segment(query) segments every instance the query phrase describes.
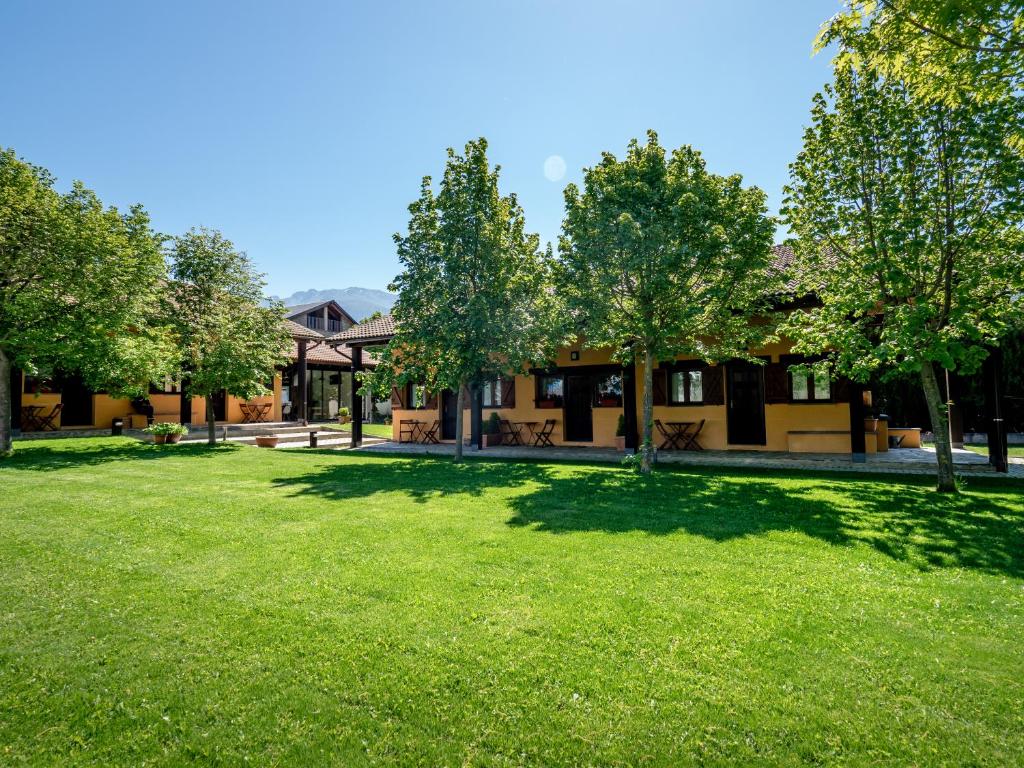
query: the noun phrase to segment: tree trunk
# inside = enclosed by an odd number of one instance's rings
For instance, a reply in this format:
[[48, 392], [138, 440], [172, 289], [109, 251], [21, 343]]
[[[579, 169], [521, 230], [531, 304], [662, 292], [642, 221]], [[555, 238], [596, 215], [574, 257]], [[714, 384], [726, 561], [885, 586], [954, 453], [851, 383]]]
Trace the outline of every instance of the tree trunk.
[[13, 452], [13, 424], [11, 382], [11, 366], [10, 361], [3, 349], [0, 347], [0, 458], [8, 456]]
[[208, 429], [208, 443], [211, 447], [216, 445], [216, 427], [215, 410], [211, 395], [208, 393], [205, 399], [206, 405], [206, 413]]
[[921, 379], [935, 441], [935, 446], [938, 469], [938, 477], [937, 488], [938, 492], [955, 493], [956, 491], [950, 435], [933, 363], [926, 361], [921, 366]]
[[458, 389], [456, 408], [456, 423], [455, 427], [456, 437], [454, 456], [454, 462], [457, 463], [461, 461], [463, 457], [463, 445], [464, 411], [466, 386], [464, 381], [460, 381]]
[[649, 474], [652, 468], [654, 454], [653, 437], [653, 361], [650, 351], [645, 348], [644, 357], [644, 378], [642, 404], [642, 419], [643, 423], [641, 441], [641, 454], [640, 473]]

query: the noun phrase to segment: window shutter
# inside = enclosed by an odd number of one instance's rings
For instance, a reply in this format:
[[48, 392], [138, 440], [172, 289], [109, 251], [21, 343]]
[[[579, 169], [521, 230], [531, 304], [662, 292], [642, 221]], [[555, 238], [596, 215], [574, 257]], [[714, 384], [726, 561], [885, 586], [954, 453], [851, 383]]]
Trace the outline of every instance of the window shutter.
[[844, 377], [840, 377], [833, 382], [832, 387], [833, 400], [836, 402], [850, 402], [850, 381]]
[[391, 400], [391, 405], [393, 409], [406, 409], [404, 396], [406, 391], [406, 387], [392, 387]]
[[515, 378], [504, 378], [500, 380], [501, 390], [501, 408], [515, 408]]
[[653, 395], [653, 405], [665, 405], [667, 401], [667, 370], [659, 368], [653, 371], [652, 383]]
[[437, 394], [433, 392], [430, 392], [425, 394], [425, 401], [424, 408], [427, 410], [436, 410], [438, 407], [438, 399]]
[[703, 401], [705, 405], [724, 405], [724, 383], [723, 368], [720, 364], [715, 366], [707, 366], [702, 369]]
[[765, 400], [767, 404], [773, 404], [784, 403], [788, 401], [788, 366], [782, 363], [767, 363], [765, 367]]

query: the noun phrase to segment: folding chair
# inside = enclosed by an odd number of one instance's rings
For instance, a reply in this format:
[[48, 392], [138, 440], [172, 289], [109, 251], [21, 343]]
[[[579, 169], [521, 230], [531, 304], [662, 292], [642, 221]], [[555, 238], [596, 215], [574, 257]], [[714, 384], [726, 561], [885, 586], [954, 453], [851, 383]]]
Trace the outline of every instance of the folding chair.
[[680, 437], [685, 441], [682, 446], [682, 450], [690, 450], [703, 451], [702, 446], [697, 442], [697, 438], [701, 432], [706, 420], [702, 418], [696, 425], [693, 431], [684, 432]]
[[520, 434], [513, 426], [509, 420], [505, 419], [501, 419], [499, 423], [500, 425], [500, 432], [502, 436], [502, 443], [509, 445], [523, 445]]
[[399, 426], [399, 442], [416, 442], [419, 431], [419, 426], [420, 422], [413, 420], [401, 420]]
[[550, 438], [556, 424], [556, 419], [546, 419], [542, 427], [534, 436], [533, 445], [539, 447], [545, 446], [550, 447], [555, 447]]
[[676, 441], [677, 437], [667, 430], [660, 420], [655, 419], [654, 424], [660, 435], [664, 438], [658, 449], [661, 450], [677, 449], [678, 447]]
[[440, 420], [435, 419], [430, 427], [422, 431], [422, 437], [421, 442], [427, 444], [438, 444], [439, 440], [437, 435], [440, 425]]
[[39, 413], [38, 418], [39, 429], [42, 431], [58, 431], [55, 420], [61, 412], [63, 407], [63, 403], [57, 403], [48, 414]]
[[255, 413], [253, 407], [246, 403], [240, 403], [239, 406], [243, 419], [243, 423], [253, 423], [255, 420]]

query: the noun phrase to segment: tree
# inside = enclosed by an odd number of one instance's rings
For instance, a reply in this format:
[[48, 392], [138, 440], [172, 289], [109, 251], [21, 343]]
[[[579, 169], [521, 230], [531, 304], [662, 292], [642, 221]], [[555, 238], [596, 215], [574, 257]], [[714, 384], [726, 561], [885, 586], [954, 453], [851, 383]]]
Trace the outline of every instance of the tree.
[[[834, 42], [839, 43], [846, 67], [861, 60], [888, 77], [904, 81], [918, 99], [945, 103], [982, 102], [1015, 97], [1020, 106], [1024, 79], [1024, 10], [1020, 3], [1003, 0], [847, 0], [847, 10], [826, 22], [818, 41], [818, 48]], [[1006, 136], [1018, 146], [1018, 151], [1024, 150], [1019, 110], [1015, 123], [1007, 126]]]
[[937, 382], [936, 365], [969, 375], [986, 355], [984, 345], [994, 343], [1021, 314], [1024, 271], [1021, 267], [1021, 157], [1004, 142], [1004, 129], [1015, 106], [1011, 97], [989, 102], [923, 103], [902, 83], [882, 77], [865, 64], [852, 68], [839, 60], [832, 85], [813, 99], [811, 127], [805, 132], [803, 149], [791, 167], [783, 212], [793, 232], [805, 290], [816, 292], [822, 306], [791, 314], [784, 330], [797, 340], [797, 351], [825, 353], [833, 371], [864, 382], [876, 371], [885, 378], [911, 373], [920, 377], [936, 441], [939, 491], [955, 491], [950, 442]]
[[467, 143], [461, 156], [451, 148], [438, 194], [433, 194], [430, 177], [423, 177], [419, 198], [410, 205], [408, 233], [393, 236], [403, 270], [388, 289], [399, 294], [392, 311], [397, 334], [383, 351], [373, 379], [378, 393], [413, 382], [435, 393], [447, 389], [457, 393], [455, 462], [462, 458], [463, 413], [467, 388], [497, 376], [520, 373], [528, 362], [548, 359], [559, 342], [555, 297], [550, 290], [550, 252], [541, 252], [538, 235], [525, 233], [524, 213], [514, 195], [501, 196], [498, 187], [500, 167], [490, 168], [486, 153], [488, 143], [482, 138]]
[[235, 250], [233, 244], [217, 231], [200, 228], [175, 238], [171, 255], [173, 280], [169, 288], [170, 301], [166, 311], [175, 328], [181, 351], [182, 366], [188, 395], [205, 397], [209, 444], [216, 443], [213, 395], [222, 390], [234, 396], [246, 399], [267, 394], [266, 382], [272, 380], [276, 368], [287, 363], [285, 353], [291, 340], [282, 323], [283, 307], [278, 303], [263, 307], [263, 281], [246, 254]]
[[656, 362], [687, 354], [711, 361], [750, 356], [747, 347], [767, 335], [769, 327], [749, 322], [763, 305], [774, 224], [767, 214], [765, 193], [755, 187], [745, 188], [739, 175], [725, 177], [709, 173], [699, 152], [686, 145], [674, 151], [668, 160], [653, 131], [644, 147], [632, 140], [623, 161], [606, 152], [597, 166], [584, 170], [584, 191], [571, 184], [565, 190], [566, 212], [560, 244], [559, 286], [588, 345], [611, 347], [622, 362], [644, 361], [641, 471], [649, 473], [652, 461], [652, 373]]
[[136, 205], [126, 213], [104, 207], [95, 194], [76, 181], [69, 193], [61, 194], [54, 189], [54, 180], [46, 170], [19, 160], [11, 149], [0, 151], [0, 456], [12, 452], [11, 366], [32, 373], [60, 370], [81, 375], [87, 386], [118, 396], [136, 396], [147, 392], [149, 383], [173, 369], [172, 348], [167, 331], [156, 322], [160, 280], [166, 273], [158, 236], [151, 231], [145, 210]]

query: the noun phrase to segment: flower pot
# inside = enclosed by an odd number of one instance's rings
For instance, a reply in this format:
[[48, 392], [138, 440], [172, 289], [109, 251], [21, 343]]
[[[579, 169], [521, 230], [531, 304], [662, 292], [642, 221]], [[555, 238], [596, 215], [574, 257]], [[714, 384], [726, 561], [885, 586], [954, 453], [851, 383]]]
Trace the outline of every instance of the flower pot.
[[537, 404], [539, 408], [555, 408], [555, 400], [540, 400]]
[[494, 434], [486, 433], [482, 435], [483, 440], [482, 444], [484, 448], [496, 446], [500, 445], [502, 441], [502, 436], [500, 433]]
[[169, 435], [163, 434], [153, 434], [153, 440], [154, 444], [161, 445], [166, 443]]
[[279, 441], [279, 437], [275, 435], [256, 436], [256, 443], [258, 447], [272, 448], [276, 447]]
[[604, 398], [600, 400], [600, 406], [605, 407], [618, 407], [619, 403], [617, 399], [613, 398]]
[[170, 434], [166, 436], [166, 442], [172, 444], [179, 443], [182, 438], [182, 434]]
[[616, 450], [623, 452], [625, 451], [625, 436], [615, 436], [615, 442]]

